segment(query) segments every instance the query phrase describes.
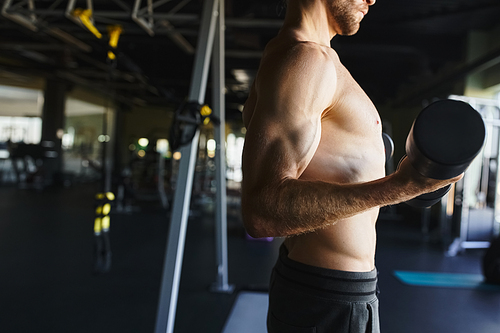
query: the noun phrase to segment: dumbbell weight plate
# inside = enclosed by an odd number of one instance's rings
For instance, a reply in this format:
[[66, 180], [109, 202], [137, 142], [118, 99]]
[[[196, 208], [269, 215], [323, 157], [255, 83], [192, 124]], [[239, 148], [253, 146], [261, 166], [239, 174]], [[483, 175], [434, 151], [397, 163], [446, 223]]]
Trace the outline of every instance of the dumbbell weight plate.
[[453, 100], [441, 100], [433, 103], [421, 111], [415, 120], [406, 141], [406, 152], [410, 162], [423, 176], [436, 179], [447, 179], [455, 177], [463, 173], [482, 148], [485, 138], [485, 126], [480, 114], [467, 103]]

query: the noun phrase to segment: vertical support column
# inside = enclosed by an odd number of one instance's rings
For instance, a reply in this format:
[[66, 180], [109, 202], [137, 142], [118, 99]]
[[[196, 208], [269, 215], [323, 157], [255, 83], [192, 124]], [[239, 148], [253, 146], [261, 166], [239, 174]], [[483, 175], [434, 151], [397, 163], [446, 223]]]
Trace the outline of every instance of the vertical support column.
[[[500, 181], [499, 177], [500, 173], [500, 167], [497, 163], [496, 171], [495, 169], [496, 175], [495, 193], [494, 210], [494, 218], [493, 233], [493, 237], [498, 237], [500, 234]], [[495, 97], [496, 101], [496, 106], [495, 104], [496, 109], [500, 112], [500, 92], [498, 92]], [[499, 136], [499, 140], [497, 148], [498, 148], [497, 154], [500, 158], [500, 134]]]
[[226, 184], [225, 132], [225, 95], [224, 91], [225, 85], [225, 41], [224, 36], [225, 32], [224, 9], [224, 0], [219, 0], [219, 14], [217, 22], [217, 30], [215, 35], [212, 61], [213, 95], [213, 107], [214, 113], [220, 120], [220, 126], [215, 126], [215, 139], [217, 143], [216, 150], [216, 178], [217, 190], [216, 194], [215, 235], [216, 256], [217, 272], [216, 281], [212, 286], [211, 291], [218, 292], [231, 293], [235, 287], [228, 284], [228, 261], [227, 238], [227, 207]]
[[[181, 158], [177, 183], [172, 211], [163, 270], [155, 331], [157, 333], [173, 333], [182, 264], [187, 224], [196, 156], [198, 148], [199, 129], [190, 144], [181, 148]], [[201, 104], [204, 102], [210, 59], [213, 43], [217, 13], [218, 0], [205, 0], [200, 27], [189, 96], [189, 101], [197, 101]]]
[[117, 112], [116, 108], [113, 104], [107, 106], [105, 111], [106, 123], [104, 128], [106, 137], [103, 143], [105, 146], [103, 159], [104, 163], [103, 184], [104, 185], [103, 192], [108, 192], [112, 191], [112, 177], [114, 168], [115, 158], [116, 139], [117, 117]]
[[44, 102], [42, 110], [42, 125], [41, 144], [45, 151], [44, 166], [46, 176], [45, 183], [50, 185], [55, 181], [62, 171], [63, 162], [62, 157], [62, 137], [64, 128], [65, 112], [65, 105], [67, 88], [67, 84], [63, 81], [52, 79], [47, 79], [44, 95]]
[[114, 121], [115, 125], [114, 132], [114, 141], [113, 145], [114, 149], [113, 160], [113, 174], [120, 175], [122, 171], [123, 167], [123, 159], [124, 155], [122, 145], [123, 147], [123, 142], [127, 142], [124, 136], [124, 115], [127, 110], [128, 106], [121, 103], [115, 103], [115, 117]]

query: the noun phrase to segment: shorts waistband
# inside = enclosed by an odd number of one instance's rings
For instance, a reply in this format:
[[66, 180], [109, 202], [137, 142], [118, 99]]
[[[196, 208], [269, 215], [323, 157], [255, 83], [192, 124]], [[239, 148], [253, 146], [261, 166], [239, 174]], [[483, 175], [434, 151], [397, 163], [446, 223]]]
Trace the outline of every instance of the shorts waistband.
[[374, 297], [377, 291], [377, 273], [376, 269], [369, 272], [352, 272], [328, 269], [309, 265], [298, 262], [288, 258], [288, 249], [282, 244], [280, 248], [279, 258], [275, 266], [276, 276], [293, 284], [310, 290], [314, 290], [321, 293], [321, 297], [331, 295], [332, 297], [345, 296], [352, 302], [357, 298], [361, 301], [365, 301]]

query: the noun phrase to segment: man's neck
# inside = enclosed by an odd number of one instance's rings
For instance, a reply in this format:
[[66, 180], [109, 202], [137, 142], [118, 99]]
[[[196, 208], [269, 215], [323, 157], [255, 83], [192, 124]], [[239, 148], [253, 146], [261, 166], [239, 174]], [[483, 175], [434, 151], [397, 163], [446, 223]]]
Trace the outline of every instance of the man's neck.
[[305, 41], [309, 41], [330, 47], [330, 41], [336, 34], [334, 27], [330, 24], [333, 22], [324, 1], [316, 0], [293, 0], [288, 3], [282, 31], [294, 31], [298, 38]]

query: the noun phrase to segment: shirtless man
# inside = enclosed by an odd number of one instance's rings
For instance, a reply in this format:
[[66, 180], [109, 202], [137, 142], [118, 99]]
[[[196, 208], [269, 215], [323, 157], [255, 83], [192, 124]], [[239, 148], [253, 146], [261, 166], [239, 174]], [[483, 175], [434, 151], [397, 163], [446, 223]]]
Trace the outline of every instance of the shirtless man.
[[342, 64], [337, 54], [330, 46], [330, 40], [336, 35], [351, 35], [357, 32], [361, 21], [376, 0], [289, 0], [284, 24], [279, 33], [266, 47], [256, 78], [243, 112], [243, 119], [247, 129], [243, 160], [242, 215], [247, 232], [254, 237], [286, 237], [271, 278], [268, 318], [268, 332], [379, 332], [376, 286], [377, 276], [374, 260], [376, 243], [375, 225], [380, 207], [400, 203], [457, 181], [460, 177], [444, 181], [421, 177], [405, 159], [395, 173], [385, 177], [385, 158], [380, 117], [373, 104]]

